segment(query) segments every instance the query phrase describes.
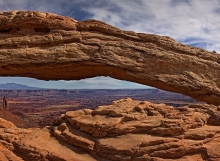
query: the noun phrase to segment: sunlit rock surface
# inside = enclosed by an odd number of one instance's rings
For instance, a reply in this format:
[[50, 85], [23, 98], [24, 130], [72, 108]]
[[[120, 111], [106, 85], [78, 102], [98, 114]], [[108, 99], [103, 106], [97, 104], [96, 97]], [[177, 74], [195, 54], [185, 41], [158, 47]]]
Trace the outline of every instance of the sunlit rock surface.
[[177, 160], [181, 161], [196, 160], [200, 161], [207, 160], [215, 161], [220, 160], [220, 127], [219, 129], [220, 116], [219, 107], [205, 104], [203, 105], [193, 105], [175, 108], [161, 104], [155, 104], [145, 101], [138, 101], [128, 98], [115, 101], [110, 105], [106, 106], [101, 106], [94, 110], [87, 109], [67, 112], [58, 118], [53, 122], [53, 126], [49, 126], [42, 129], [24, 129], [18, 128], [11, 123], [4, 120], [0, 121], [0, 149], [2, 149], [0, 153], [1, 158], [13, 158], [10, 160], [54, 160], [81, 161], [85, 160], [90, 161], [99, 160], [138, 161], [143, 161], [147, 160], [158, 161], [164, 161]]

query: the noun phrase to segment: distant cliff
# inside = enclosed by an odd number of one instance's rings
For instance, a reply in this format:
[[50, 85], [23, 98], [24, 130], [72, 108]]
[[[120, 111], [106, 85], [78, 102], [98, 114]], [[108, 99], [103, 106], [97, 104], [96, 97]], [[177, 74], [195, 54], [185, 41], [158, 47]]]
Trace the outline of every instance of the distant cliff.
[[10, 90], [19, 89], [28, 90], [32, 90], [39, 89], [39, 88], [27, 86], [25, 85], [13, 83], [8, 83], [4, 84], [0, 84], [0, 89]]

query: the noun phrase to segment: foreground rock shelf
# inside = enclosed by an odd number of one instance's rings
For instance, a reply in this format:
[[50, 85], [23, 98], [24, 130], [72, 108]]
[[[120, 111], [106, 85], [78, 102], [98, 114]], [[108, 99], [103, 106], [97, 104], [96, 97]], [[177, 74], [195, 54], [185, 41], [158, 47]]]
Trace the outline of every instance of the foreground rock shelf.
[[40, 160], [44, 161], [48, 160], [87, 161], [93, 160], [106, 161], [110, 160], [117, 161], [166, 161], [173, 160], [182, 161], [195, 160], [199, 161], [208, 160], [213, 161], [220, 160], [220, 127], [220, 114], [219, 107], [205, 104], [192, 105], [176, 108], [162, 104], [155, 104], [145, 101], [137, 101], [129, 98], [116, 101], [107, 106], [101, 106], [94, 110], [87, 109], [67, 112], [58, 118], [53, 122], [53, 126], [49, 126], [42, 129], [24, 129], [18, 128], [11, 123], [2, 119], [0, 121], [0, 146], [1, 150], [0, 155], [3, 160]]
[[200, 101], [206, 102], [210, 104], [220, 105], [220, 55], [216, 53], [206, 51], [202, 49], [181, 44], [169, 37], [150, 34], [138, 33], [130, 31], [124, 31], [100, 21], [92, 20], [88, 20], [79, 22], [71, 18], [48, 13], [33, 11], [13, 11], [11, 12], [0, 12], [0, 76], [20, 76], [36, 78], [46, 80], [75, 80], [99, 76], [109, 76], [118, 79], [131, 81], [186, 95]]

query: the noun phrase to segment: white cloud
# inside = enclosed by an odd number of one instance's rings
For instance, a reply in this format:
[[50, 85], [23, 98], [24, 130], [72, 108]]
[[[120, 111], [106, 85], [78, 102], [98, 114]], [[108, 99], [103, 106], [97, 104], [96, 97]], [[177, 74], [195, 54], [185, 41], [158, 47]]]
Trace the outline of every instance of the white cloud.
[[[0, 0], [0, 9], [1, 11], [20, 10], [36, 10], [44, 12], [50, 12], [58, 14], [63, 14], [65, 15], [69, 13], [70, 14], [71, 11], [79, 9], [77, 7], [78, 4], [85, 3], [85, 0]], [[68, 13], [66, 13], [67, 11]]]
[[83, 89], [116, 89], [120, 88], [122, 89], [135, 88], [133, 89], [140, 88], [150, 88], [147, 86], [138, 84], [130, 82], [124, 81], [119, 80], [111, 78], [112, 77], [106, 77], [100, 76], [102, 77], [97, 77], [85, 79], [83, 79], [79, 81], [64, 81], [62, 82], [67, 84], [61, 88], [66, 88]]
[[[109, 0], [104, 8], [97, 5], [91, 5], [87, 8], [85, 10], [91, 14], [91, 18], [101, 20], [125, 30], [132, 30], [138, 32], [152, 33], [156, 34], [169, 36], [177, 40], [177, 41], [187, 43], [186, 40], [190, 40], [192, 38], [198, 41], [197, 45], [211, 51], [213, 50], [220, 51], [220, 45], [218, 41], [220, 38], [220, 29], [219, 25], [220, 21], [220, 0], [152, 0], [141, 0], [137, 1], [125, 0]], [[116, 6], [117, 10], [113, 10], [112, 6]], [[202, 40], [202, 44], [198, 43]]]

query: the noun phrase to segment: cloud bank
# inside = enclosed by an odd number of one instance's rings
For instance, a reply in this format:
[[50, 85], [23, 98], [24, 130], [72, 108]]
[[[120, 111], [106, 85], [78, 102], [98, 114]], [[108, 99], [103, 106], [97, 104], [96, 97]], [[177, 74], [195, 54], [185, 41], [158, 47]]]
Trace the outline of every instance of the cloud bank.
[[138, 32], [151, 33], [161, 35], [169, 36], [175, 39], [179, 42], [190, 45], [203, 48], [210, 51], [215, 50], [220, 52], [220, 46], [219, 42], [220, 36], [220, 1], [218, 0], [152, 0], [141, 0], [137, 1], [127, 0], [109, 0], [104, 7], [99, 7], [100, 4], [89, 6], [83, 9], [90, 14], [92, 18], [101, 20], [125, 30], [130, 30]]

